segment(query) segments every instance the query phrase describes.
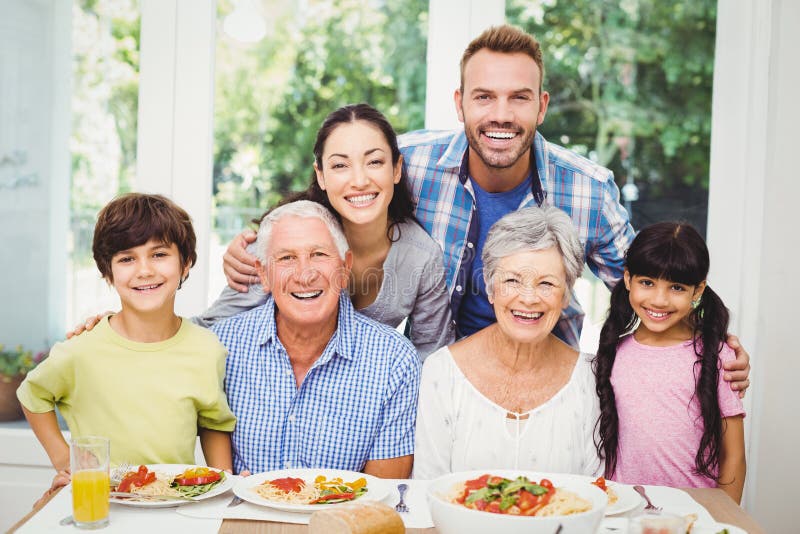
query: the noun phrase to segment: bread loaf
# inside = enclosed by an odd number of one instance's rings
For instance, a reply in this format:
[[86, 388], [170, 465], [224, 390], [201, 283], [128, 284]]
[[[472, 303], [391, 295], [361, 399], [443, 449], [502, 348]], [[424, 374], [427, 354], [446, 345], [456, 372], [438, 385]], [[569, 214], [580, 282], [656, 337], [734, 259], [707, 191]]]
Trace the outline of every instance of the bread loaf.
[[314, 534], [403, 534], [405, 529], [402, 519], [394, 509], [382, 503], [374, 501], [362, 501], [339, 505], [335, 507], [321, 510], [312, 514], [309, 524], [309, 533]]

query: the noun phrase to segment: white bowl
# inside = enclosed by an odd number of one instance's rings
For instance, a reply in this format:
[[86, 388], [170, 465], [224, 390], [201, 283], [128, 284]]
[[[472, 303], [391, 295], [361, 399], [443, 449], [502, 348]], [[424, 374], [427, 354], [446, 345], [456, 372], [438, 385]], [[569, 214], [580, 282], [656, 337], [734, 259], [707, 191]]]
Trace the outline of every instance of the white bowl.
[[[605, 492], [590, 483], [595, 479], [577, 475], [545, 473], [519, 470], [488, 469], [487, 470], [460, 472], [445, 475], [432, 481], [428, 490], [428, 498], [433, 522], [440, 534], [462, 534], [477, 533], [500, 534], [555, 534], [561, 524], [562, 529], [559, 534], [583, 534], [596, 532], [604, 516], [607, 500]], [[585, 512], [564, 516], [530, 517], [491, 513], [471, 509], [449, 501], [454, 485], [480, 477], [483, 473], [513, 479], [519, 476], [525, 476], [534, 481], [546, 478], [552, 481], [555, 487], [571, 491], [591, 502], [592, 508]]]

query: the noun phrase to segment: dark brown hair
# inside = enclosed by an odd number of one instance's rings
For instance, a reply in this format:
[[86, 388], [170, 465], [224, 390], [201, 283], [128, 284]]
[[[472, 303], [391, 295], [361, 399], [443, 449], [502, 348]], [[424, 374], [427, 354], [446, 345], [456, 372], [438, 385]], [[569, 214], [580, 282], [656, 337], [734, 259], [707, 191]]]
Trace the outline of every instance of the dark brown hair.
[[113, 256], [119, 252], [139, 246], [154, 238], [166, 244], [175, 244], [180, 254], [182, 268], [196, 264], [196, 236], [188, 213], [166, 197], [158, 195], [135, 193], [129, 193], [115, 198], [100, 211], [95, 228], [92, 250], [98, 268], [105, 279], [113, 281], [111, 262]]
[[516, 53], [526, 54], [534, 60], [540, 71], [540, 92], [542, 85], [542, 81], [544, 77], [544, 67], [541, 48], [539, 43], [533, 36], [514, 26], [509, 25], [493, 26], [484, 31], [469, 44], [463, 53], [460, 65], [461, 81], [460, 91], [464, 91], [464, 71], [467, 63], [479, 50], [486, 49], [495, 52], [511, 54]]
[[[398, 145], [396, 133], [386, 117], [378, 110], [366, 103], [347, 105], [339, 108], [328, 115], [318, 131], [313, 151], [317, 167], [321, 169], [323, 165], [322, 158], [326, 141], [333, 131], [342, 124], [348, 124], [360, 121], [366, 122], [380, 130], [391, 150], [392, 164], [396, 165], [400, 159], [401, 155]], [[389, 233], [390, 239], [393, 234], [392, 228], [398, 223], [408, 220], [414, 220], [414, 205], [408, 187], [407, 173], [404, 166], [401, 170], [401, 178], [398, 183], [394, 185], [392, 198], [388, 207]], [[282, 201], [280, 205], [298, 200], [310, 200], [321, 204], [328, 209], [341, 221], [341, 217], [331, 205], [326, 192], [322, 190], [317, 181], [316, 174], [312, 169], [309, 187], [304, 191], [290, 196]]]

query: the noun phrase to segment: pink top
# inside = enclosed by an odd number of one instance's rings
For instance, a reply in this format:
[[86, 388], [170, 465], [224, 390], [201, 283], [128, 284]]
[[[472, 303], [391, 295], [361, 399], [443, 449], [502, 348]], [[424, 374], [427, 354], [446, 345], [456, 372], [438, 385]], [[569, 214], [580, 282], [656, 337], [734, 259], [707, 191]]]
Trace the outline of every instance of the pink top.
[[[619, 345], [611, 377], [619, 419], [619, 443], [617, 465], [613, 479], [621, 482], [681, 487], [717, 487], [714, 480], [694, 474], [695, 457], [704, 430], [699, 402], [695, 397], [695, 375], [699, 376], [699, 366], [694, 370], [695, 356], [691, 341], [668, 347], [654, 347], [641, 344], [630, 334]], [[722, 418], [745, 414], [737, 392], [732, 391], [720, 371], [718, 383], [718, 400]], [[735, 359], [732, 349], [725, 344], [719, 356], [723, 362]]]

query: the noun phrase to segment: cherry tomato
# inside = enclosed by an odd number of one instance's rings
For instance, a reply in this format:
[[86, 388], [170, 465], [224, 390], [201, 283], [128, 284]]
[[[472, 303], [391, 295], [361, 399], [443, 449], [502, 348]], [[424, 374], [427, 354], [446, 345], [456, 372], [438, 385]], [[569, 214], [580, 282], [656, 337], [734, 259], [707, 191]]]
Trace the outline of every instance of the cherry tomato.
[[537, 505], [539, 501], [539, 498], [526, 490], [523, 489], [519, 491], [519, 498], [517, 502], [517, 505], [521, 511], [525, 511], [530, 509]]
[[592, 483], [604, 491], [607, 491], [607, 487], [605, 478], [601, 476], [602, 477], [599, 477], [593, 482]]
[[487, 512], [494, 513], [502, 513], [500, 508], [500, 504], [499, 501], [495, 501], [488, 503], [485, 508], [486, 513]]
[[465, 488], [474, 490], [476, 489], [480, 489], [486, 486], [490, 475], [486, 474], [476, 479], [468, 480], [465, 484]]

